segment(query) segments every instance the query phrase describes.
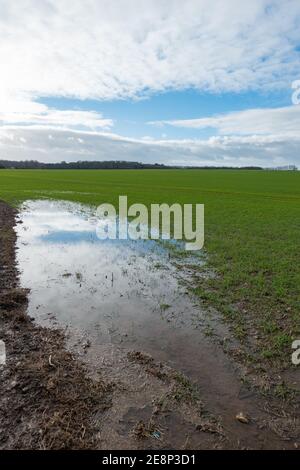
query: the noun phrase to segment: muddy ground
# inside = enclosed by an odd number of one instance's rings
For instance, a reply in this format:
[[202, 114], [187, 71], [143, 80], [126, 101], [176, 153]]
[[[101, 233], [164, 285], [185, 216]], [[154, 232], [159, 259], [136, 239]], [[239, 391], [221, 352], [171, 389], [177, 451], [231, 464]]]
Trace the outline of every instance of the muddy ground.
[[300, 444], [299, 410], [294, 397], [281, 398], [259, 395], [256, 387], [241, 382], [237, 398], [229, 410], [224, 409], [208, 387], [204, 394], [182, 374], [141, 351], [131, 351], [118, 358], [118, 372], [109, 379], [101, 371], [101, 362], [97, 371], [92, 372], [77, 354], [66, 349], [64, 332], [58, 330], [37, 326], [27, 314], [27, 292], [19, 287], [18, 274], [15, 262], [15, 248], [16, 236], [13, 228], [16, 222], [16, 211], [3, 202], [0, 202], [0, 337], [6, 344], [7, 361], [6, 366], [0, 366], [0, 449], [87, 449], [91, 448], [114, 449], [133, 449], [137, 448], [156, 449], [225, 449], [230, 448], [297, 449]]

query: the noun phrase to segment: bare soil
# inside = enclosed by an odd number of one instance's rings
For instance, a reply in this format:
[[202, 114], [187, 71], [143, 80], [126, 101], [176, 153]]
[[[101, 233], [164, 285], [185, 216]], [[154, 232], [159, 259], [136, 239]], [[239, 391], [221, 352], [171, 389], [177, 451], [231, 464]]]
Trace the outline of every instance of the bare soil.
[[36, 326], [26, 313], [27, 301], [27, 292], [18, 287], [18, 275], [15, 264], [15, 233], [13, 229], [15, 223], [16, 211], [4, 203], [0, 201], [0, 337], [6, 344], [7, 365], [0, 367], [0, 449], [45, 449], [74, 448], [87, 449], [95, 447], [96, 433], [96, 423], [95, 416], [103, 411], [110, 403], [109, 387], [100, 381], [95, 381], [87, 377], [84, 368], [65, 348], [63, 334], [59, 331]]

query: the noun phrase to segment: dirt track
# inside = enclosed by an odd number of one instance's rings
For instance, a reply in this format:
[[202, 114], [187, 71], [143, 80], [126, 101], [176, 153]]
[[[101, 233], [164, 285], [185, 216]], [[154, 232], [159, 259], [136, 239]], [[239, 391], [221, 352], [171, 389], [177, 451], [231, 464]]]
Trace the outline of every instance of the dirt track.
[[[62, 331], [36, 326], [27, 314], [27, 292], [19, 287], [17, 270], [15, 264], [15, 246], [16, 236], [13, 228], [16, 222], [16, 211], [0, 200], [0, 337], [6, 344], [7, 366], [0, 366], [0, 449], [47, 449], [74, 448], [78, 449], [99, 448], [190, 448], [194, 449], [217, 448], [296, 448], [299, 441], [299, 422], [293, 413], [289, 414], [279, 401], [271, 403], [269, 415], [265, 409], [251, 424], [240, 423], [240, 439], [230, 431], [235, 415], [215, 416], [214, 397], [205, 397], [205, 407], [197, 390], [179, 373], [140, 352], [131, 352], [123, 359], [125, 373], [129, 375], [128, 384], [121, 375], [114, 383], [89, 378], [85, 367], [65, 347], [65, 339]], [[127, 411], [125, 419], [120, 420], [118, 412], [122, 417], [122, 408], [131, 399], [134, 405]], [[258, 405], [263, 405], [263, 400], [257, 401], [254, 394], [251, 402], [258, 414]]]

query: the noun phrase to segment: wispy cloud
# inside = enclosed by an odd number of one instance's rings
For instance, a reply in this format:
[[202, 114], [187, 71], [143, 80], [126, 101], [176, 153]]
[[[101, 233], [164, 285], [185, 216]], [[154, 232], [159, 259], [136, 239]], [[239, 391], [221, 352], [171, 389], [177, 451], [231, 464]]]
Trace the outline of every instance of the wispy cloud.
[[10, 112], [0, 111], [0, 122], [4, 125], [10, 124], [45, 125], [50, 125], [62, 127], [75, 127], [94, 129], [110, 129], [113, 125], [113, 120], [109, 119], [104, 119], [101, 114], [93, 111], [65, 110], [50, 109], [43, 105], [34, 112]]
[[232, 112], [212, 117], [206, 117], [197, 119], [175, 120], [159, 121], [149, 122], [150, 125], [163, 126], [168, 125], [178, 127], [197, 129], [214, 128], [220, 135], [249, 135], [253, 134], [264, 135], [274, 135], [287, 137], [299, 136], [300, 122], [300, 106], [295, 105], [281, 108], [250, 109], [237, 112]]

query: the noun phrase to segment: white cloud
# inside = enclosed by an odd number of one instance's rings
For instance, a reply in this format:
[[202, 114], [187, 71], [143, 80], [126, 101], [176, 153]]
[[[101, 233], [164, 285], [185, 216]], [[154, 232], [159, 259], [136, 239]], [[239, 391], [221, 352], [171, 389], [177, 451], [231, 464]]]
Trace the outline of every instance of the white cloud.
[[97, 128], [107, 129], [113, 126], [113, 121], [110, 119], [104, 119], [101, 114], [93, 111], [65, 110], [50, 109], [43, 105], [42, 105], [40, 109], [36, 108], [35, 112], [6, 112], [0, 109], [0, 123], [5, 125], [10, 124], [30, 124], [52, 125], [64, 127], [83, 127], [93, 129], [99, 129]]
[[[222, 136], [213, 137], [207, 140], [194, 139], [176, 140], [163, 140], [131, 139], [110, 133], [81, 131], [33, 126], [24, 127], [20, 126], [0, 127], [0, 154], [2, 159], [15, 160], [34, 159], [47, 162], [86, 160], [122, 160], [169, 164], [174, 165], [213, 165], [236, 166], [257, 165], [266, 167], [287, 164], [295, 164], [300, 166], [300, 155], [299, 151], [300, 137], [286, 138], [282, 136], [236, 136], [232, 137]], [[51, 141], [48, 135], [52, 136]]]
[[239, 0], [196, 0], [185, 2], [181, 0], [49, 0], [41, 2], [34, 0], [0, 0], [0, 102], [17, 106], [18, 112], [40, 112], [43, 106], [33, 101], [38, 97], [53, 96], [105, 99], [132, 97], [151, 92], [192, 87], [202, 90], [221, 91], [237, 91], [251, 89], [272, 89], [290, 86], [290, 82], [300, 76], [299, 53], [296, 49], [300, 41], [300, 0], [253, 0], [246, 2]]
[[253, 0], [246, 2], [239, 0], [130, 0], [17, 0], [0, 0], [0, 150], [0, 158], [50, 160], [54, 161], [84, 159], [121, 159], [179, 164], [200, 164], [231, 165], [299, 163], [299, 107], [289, 107], [276, 110], [251, 110], [219, 116], [185, 121], [168, 121], [172, 126], [216, 128], [219, 136], [206, 140], [165, 140], [165, 134], [157, 141], [150, 137], [136, 140], [102, 132], [113, 127], [113, 121], [94, 111], [65, 110], [51, 109], [42, 103], [44, 97], [59, 97], [102, 100], [134, 98], [172, 89], [194, 88], [201, 91], [222, 92], [290, 88], [292, 81], [300, 78], [300, 0]]
[[284, 136], [286, 138], [299, 135], [300, 123], [300, 105], [279, 108], [251, 109], [219, 115], [214, 117], [206, 117], [197, 119], [158, 121], [150, 122], [149, 124], [160, 126], [169, 125], [177, 127], [200, 129], [211, 128], [215, 129], [222, 135], [251, 135], [251, 134]]

